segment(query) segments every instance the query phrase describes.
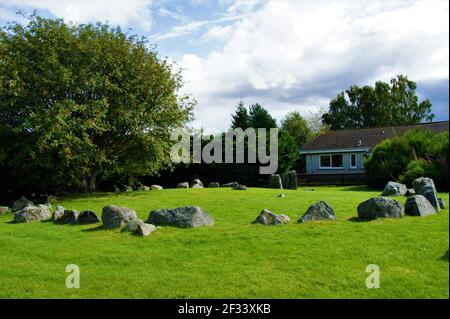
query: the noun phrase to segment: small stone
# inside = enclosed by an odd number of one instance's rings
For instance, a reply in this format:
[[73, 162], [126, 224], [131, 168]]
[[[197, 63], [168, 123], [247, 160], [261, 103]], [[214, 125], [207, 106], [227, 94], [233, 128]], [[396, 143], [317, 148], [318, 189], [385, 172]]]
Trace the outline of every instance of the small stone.
[[96, 223], [100, 222], [100, 220], [96, 214], [95, 212], [88, 210], [85, 210], [81, 211], [78, 217], [78, 223], [83, 224], [89, 224]]
[[0, 206], [0, 215], [6, 214], [11, 212], [11, 209], [8, 207], [4, 206]]
[[263, 209], [260, 214], [253, 223], [260, 223], [266, 225], [278, 225], [285, 224], [289, 223], [290, 220], [288, 216], [283, 214], [278, 214], [278, 215], [266, 209]]
[[21, 210], [26, 207], [29, 206], [34, 206], [34, 204], [33, 202], [28, 200], [27, 198], [22, 196], [21, 198], [17, 200], [13, 203], [11, 208], [12, 212], [15, 212]]
[[218, 182], [211, 182], [208, 184], [208, 188], [220, 188], [220, 186]]
[[244, 185], [239, 185], [241, 184], [234, 186], [233, 189], [236, 190], [247, 190], [247, 187]]
[[282, 182], [281, 178], [279, 174], [272, 174], [269, 178], [268, 184], [268, 188], [283, 189]]
[[221, 186], [224, 187], [228, 187], [233, 188], [238, 185], [240, 184], [236, 182], [232, 182], [230, 183], [226, 183]]
[[202, 182], [198, 179], [194, 179], [191, 185], [191, 188], [202, 188], [204, 187]]
[[322, 200], [310, 206], [305, 213], [305, 214], [297, 221], [301, 223], [309, 221], [320, 220], [330, 220], [335, 221], [336, 219], [336, 215], [334, 211], [325, 201]]
[[64, 214], [65, 208], [59, 205], [58, 205], [55, 211], [53, 212], [52, 219], [55, 222], [59, 222], [59, 220]]
[[386, 185], [381, 195], [382, 196], [402, 196], [406, 194], [407, 193], [407, 189], [406, 185], [400, 183], [389, 181]]

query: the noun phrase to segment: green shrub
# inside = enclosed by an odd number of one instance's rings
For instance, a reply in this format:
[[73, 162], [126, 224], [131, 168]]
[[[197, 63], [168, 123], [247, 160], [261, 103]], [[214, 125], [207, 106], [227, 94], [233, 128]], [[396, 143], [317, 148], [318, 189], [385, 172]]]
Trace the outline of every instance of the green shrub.
[[448, 161], [449, 133], [445, 132], [437, 134], [425, 129], [416, 129], [408, 132], [402, 136], [398, 136], [385, 140], [374, 148], [372, 154], [365, 162], [366, 173], [369, 186], [374, 187], [381, 188], [389, 181], [395, 181], [399, 180], [409, 186], [415, 178], [422, 176], [433, 178], [437, 187], [441, 190], [448, 190]]

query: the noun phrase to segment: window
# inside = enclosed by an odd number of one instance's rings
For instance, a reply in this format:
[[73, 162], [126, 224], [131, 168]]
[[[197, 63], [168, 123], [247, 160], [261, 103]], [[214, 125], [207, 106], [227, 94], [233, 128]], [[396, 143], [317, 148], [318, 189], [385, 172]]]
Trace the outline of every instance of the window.
[[320, 165], [321, 169], [323, 167], [331, 167], [331, 157], [328, 155], [322, 156], [324, 155], [320, 156]]
[[350, 168], [357, 168], [357, 163], [356, 154], [351, 154]]
[[321, 155], [320, 158], [320, 168], [342, 168], [343, 166], [343, 158], [342, 154], [336, 154], [332, 155]]

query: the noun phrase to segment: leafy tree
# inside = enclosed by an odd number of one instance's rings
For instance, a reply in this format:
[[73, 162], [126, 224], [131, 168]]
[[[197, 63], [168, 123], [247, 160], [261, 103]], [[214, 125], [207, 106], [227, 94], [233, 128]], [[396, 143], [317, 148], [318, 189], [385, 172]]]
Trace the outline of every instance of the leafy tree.
[[399, 180], [410, 185], [414, 179], [421, 176], [425, 176], [433, 178], [438, 188], [448, 190], [449, 132], [445, 132], [437, 134], [425, 129], [416, 129], [401, 136], [393, 137], [382, 142], [373, 149], [372, 154], [364, 163], [369, 186], [382, 188], [389, 181], [394, 181]]
[[285, 116], [281, 122], [281, 127], [283, 131], [284, 131], [294, 139], [294, 141], [298, 148], [302, 147], [312, 140], [314, 134], [309, 127], [308, 122], [301, 116], [299, 112], [296, 111], [289, 113]]
[[149, 49], [146, 41], [105, 24], [74, 25], [65, 23], [60, 19], [55, 20], [32, 16], [26, 26], [14, 22], [0, 29], [0, 164], [14, 175], [19, 184], [41, 191], [70, 188], [95, 190], [97, 177], [115, 174], [131, 175], [154, 174], [165, 165], [169, 165], [170, 129], [184, 124], [190, 119], [194, 102], [187, 96], [180, 96], [178, 92], [182, 85], [181, 74], [166, 60], [161, 60], [153, 49]]
[[281, 129], [279, 132], [279, 148], [278, 150], [279, 154], [278, 163], [279, 161], [278, 172], [282, 174], [292, 169], [295, 163], [299, 157], [299, 148], [294, 136], [293, 136], [285, 129]]
[[267, 110], [260, 105], [261, 104], [256, 103], [251, 106], [249, 111], [250, 121], [251, 127], [256, 128], [275, 128], [277, 127], [276, 120], [271, 116]]
[[367, 86], [361, 87], [354, 85], [344, 92], [340, 92], [330, 103], [328, 112], [322, 115], [322, 119], [323, 123], [330, 126], [332, 130], [362, 128], [392, 125], [414, 124], [426, 121], [432, 121], [434, 115], [431, 111], [431, 102], [427, 99], [419, 103], [416, 93], [416, 83], [410, 80], [406, 76], [400, 75], [395, 78], [391, 79], [390, 84], [380, 81], [375, 83], [375, 87]]
[[247, 110], [243, 101], [240, 101], [236, 108], [235, 112], [232, 116], [232, 123], [231, 127], [234, 129], [235, 128], [241, 128], [244, 130], [250, 127], [250, 118]]

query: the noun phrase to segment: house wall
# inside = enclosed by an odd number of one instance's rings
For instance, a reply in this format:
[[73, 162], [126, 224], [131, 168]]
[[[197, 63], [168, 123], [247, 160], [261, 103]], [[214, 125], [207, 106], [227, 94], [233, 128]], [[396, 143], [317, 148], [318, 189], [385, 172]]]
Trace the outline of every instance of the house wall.
[[[366, 152], [344, 152], [338, 153], [334, 152], [332, 153], [310, 154], [306, 154], [306, 174], [338, 174], [342, 173], [345, 174], [360, 173], [364, 173], [363, 160], [364, 162], [363, 154], [366, 154]], [[343, 163], [342, 168], [336, 168], [326, 169], [320, 167], [320, 155], [334, 155], [336, 154], [341, 154], [343, 157]], [[356, 168], [351, 168], [351, 154], [356, 154]]]

